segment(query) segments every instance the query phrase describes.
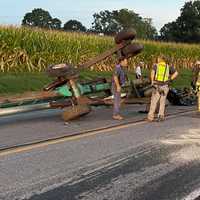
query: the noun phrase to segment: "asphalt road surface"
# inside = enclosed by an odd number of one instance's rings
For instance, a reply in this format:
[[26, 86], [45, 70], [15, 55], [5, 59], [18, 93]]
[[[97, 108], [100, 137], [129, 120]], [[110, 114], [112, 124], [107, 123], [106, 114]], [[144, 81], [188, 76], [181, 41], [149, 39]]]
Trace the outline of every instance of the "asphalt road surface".
[[[0, 199], [5, 200], [25, 199], [36, 200], [129, 200], [186, 200], [197, 199], [200, 193], [200, 118], [194, 113], [188, 113], [186, 114], [168, 118], [165, 122], [159, 123], [156, 122], [152, 123], [143, 122], [129, 125], [125, 127], [121, 127], [102, 132], [97, 132], [91, 135], [86, 135], [61, 141], [54, 144], [46, 144], [19, 151], [9, 151], [5, 154], [0, 153]], [[39, 120], [31, 116], [27, 115], [16, 122], [16, 117], [12, 122], [12, 118], [5, 118], [0, 120], [0, 142], [2, 148], [22, 143], [26, 143], [47, 137], [56, 136], [53, 134], [67, 134], [76, 131], [84, 130], [117, 122], [109, 121], [109, 115], [94, 118], [95, 112], [87, 117], [73, 122], [68, 125], [64, 125], [59, 118], [57, 114], [49, 118], [41, 114]], [[128, 120], [144, 118], [144, 115], [141, 116], [136, 114], [132, 116], [133, 113], [130, 108], [126, 113]], [[168, 109], [174, 112], [181, 108], [173, 108]], [[89, 125], [87, 120], [90, 119]]]

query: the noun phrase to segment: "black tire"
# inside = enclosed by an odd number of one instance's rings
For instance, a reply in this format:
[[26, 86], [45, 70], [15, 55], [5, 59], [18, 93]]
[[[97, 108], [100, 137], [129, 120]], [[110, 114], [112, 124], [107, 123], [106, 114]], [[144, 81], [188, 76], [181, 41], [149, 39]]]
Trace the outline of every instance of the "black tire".
[[115, 43], [118, 44], [122, 43], [123, 41], [132, 40], [136, 37], [136, 31], [133, 29], [129, 29], [127, 30], [123, 30], [116, 35], [115, 38]]
[[135, 44], [131, 44], [122, 49], [122, 53], [124, 57], [129, 58], [135, 56], [140, 53], [141, 53], [144, 47], [143, 46], [143, 45], [136, 43]]
[[87, 105], [78, 105], [71, 107], [67, 109], [63, 112], [62, 117], [65, 122], [78, 118], [81, 116], [85, 115], [91, 112], [91, 107]]
[[167, 97], [168, 101], [173, 105], [182, 105], [181, 98], [178, 91], [177, 90], [172, 88], [172, 89], [169, 90]]
[[54, 77], [64, 77], [68, 79], [69, 79], [73, 78], [78, 77], [79, 74], [77, 68], [76, 70], [73, 66], [66, 64], [58, 64], [56, 65], [50, 65], [47, 69], [47, 71], [46, 71], [49, 76]]

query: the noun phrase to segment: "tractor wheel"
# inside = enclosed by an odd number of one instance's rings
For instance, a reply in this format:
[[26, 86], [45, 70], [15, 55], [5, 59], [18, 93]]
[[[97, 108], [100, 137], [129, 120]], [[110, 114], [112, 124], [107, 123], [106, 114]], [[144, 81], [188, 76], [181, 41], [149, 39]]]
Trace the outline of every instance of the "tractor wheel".
[[91, 109], [91, 107], [87, 105], [77, 105], [72, 107], [71, 107], [67, 109], [63, 112], [62, 117], [64, 120], [65, 121], [69, 121], [75, 119], [79, 117], [87, 114], [90, 113]]
[[129, 58], [135, 56], [140, 53], [143, 49], [143, 45], [136, 43], [135, 44], [131, 44], [122, 49], [122, 53], [124, 57], [125, 56], [127, 58]]
[[115, 43], [118, 44], [122, 43], [123, 41], [132, 40], [134, 39], [136, 35], [136, 31], [133, 29], [127, 29], [129, 30], [124, 30], [118, 33], [115, 37]]
[[78, 77], [78, 70], [73, 67], [73, 66], [66, 64], [59, 64], [55, 65], [50, 65], [47, 69], [47, 74], [52, 77], [64, 77], [68, 79], [69, 79], [73, 78]]

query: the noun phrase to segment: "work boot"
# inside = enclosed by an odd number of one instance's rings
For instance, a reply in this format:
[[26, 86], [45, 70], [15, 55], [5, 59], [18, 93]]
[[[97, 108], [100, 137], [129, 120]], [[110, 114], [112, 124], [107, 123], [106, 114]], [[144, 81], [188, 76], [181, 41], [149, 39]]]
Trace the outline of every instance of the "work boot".
[[124, 118], [120, 115], [113, 115], [113, 117], [111, 117], [115, 120], [123, 120]]
[[161, 122], [165, 120], [164, 116], [158, 116], [157, 122]]

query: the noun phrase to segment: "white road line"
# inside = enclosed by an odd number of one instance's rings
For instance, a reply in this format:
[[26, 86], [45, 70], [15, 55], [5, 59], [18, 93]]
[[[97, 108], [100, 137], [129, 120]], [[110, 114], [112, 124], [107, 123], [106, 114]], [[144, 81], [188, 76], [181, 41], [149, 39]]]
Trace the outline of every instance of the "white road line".
[[194, 191], [184, 198], [181, 200], [194, 200], [198, 198], [199, 196], [200, 198], [200, 188]]

